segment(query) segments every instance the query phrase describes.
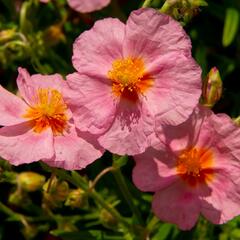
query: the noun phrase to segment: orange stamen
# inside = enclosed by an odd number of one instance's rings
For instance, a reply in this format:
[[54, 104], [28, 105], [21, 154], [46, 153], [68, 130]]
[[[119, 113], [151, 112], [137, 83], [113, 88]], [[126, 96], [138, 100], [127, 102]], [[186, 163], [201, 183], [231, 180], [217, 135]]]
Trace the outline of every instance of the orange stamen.
[[33, 129], [35, 133], [40, 133], [50, 127], [52, 130], [54, 135], [62, 134], [65, 129], [67, 128], [67, 124], [68, 118], [66, 113], [67, 107], [63, 100], [62, 96], [60, 92], [54, 89], [50, 90], [51, 89], [43, 89], [39, 89], [35, 100], [36, 102], [34, 106], [31, 106], [23, 116], [25, 118], [32, 120], [33, 124]]
[[127, 57], [129, 58], [115, 60], [112, 64], [112, 69], [108, 73], [108, 77], [112, 82], [112, 90], [115, 96], [120, 96], [128, 99], [134, 101], [138, 100], [138, 94], [144, 94], [145, 91], [153, 85], [153, 78], [148, 74], [146, 72], [143, 60], [140, 58], [133, 58]]
[[210, 149], [198, 148], [188, 148], [190, 149], [183, 150], [180, 154], [177, 160], [177, 172], [182, 178], [187, 183], [192, 186], [196, 186], [199, 183], [205, 183], [205, 184], [213, 179], [214, 171], [212, 168], [213, 164], [213, 154], [211, 150]]

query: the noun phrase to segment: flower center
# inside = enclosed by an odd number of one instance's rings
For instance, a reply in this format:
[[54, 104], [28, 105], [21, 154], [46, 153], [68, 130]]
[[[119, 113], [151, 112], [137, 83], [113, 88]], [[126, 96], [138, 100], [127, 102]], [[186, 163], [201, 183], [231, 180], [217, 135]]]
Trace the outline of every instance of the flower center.
[[212, 180], [214, 171], [213, 171], [212, 167], [213, 163], [213, 154], [211, 150], [210, 149], [198, 148], [193, 147], [195, 148], [186, 149], [182, 151], [178, 157], [177, 162], [177, 166], [176, 166], [178, 174], [188, 183], [193, 186], [194, 186], [198, 183], [206, 183]]
[[63, 131], [67, 128], [67, 124], [68, 118], [66, 113], [67, 107], [63, 100], [62, 96], [60, 92], [54, 89], [45, 89], [39, 88], [35, 101], [35, 105], [30, 107], [24, 115], [23, 117], [28, 119], [33, 120], [33, 129], [36, 133], [40, 133], [45, 130], [50, 126], [54, 135], [58, 135], [63, 133]]
[[129, 58], [115, 60], [112, 64], [112, 68], [108, 73], [108, 77], [112, 82], [112, 89], [113, 93], [117, 96], [120, 96], [128, 98], [132, 100], [136, 100], [135, 98], [139, 94], [144, 94], [144, 93], [148, 88], [152, 86], [153, 82], [153, 78], [148, 74], [146, 72], [143, 60], [140, 58], [135, 58], [127, 57]]

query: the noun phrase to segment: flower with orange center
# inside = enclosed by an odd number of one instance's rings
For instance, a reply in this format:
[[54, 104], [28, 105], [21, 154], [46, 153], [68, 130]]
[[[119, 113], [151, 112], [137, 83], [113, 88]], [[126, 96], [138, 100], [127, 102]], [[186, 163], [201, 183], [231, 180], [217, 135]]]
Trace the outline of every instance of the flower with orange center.
[[161, 220], [176, 224], [181, 230], [190, 230], [196, 223], [200, 214], [215, 224], [220, 224], [225, 222], [240, 214], [240, 193], [239, 189], [240, 183], [240, 143], [239, 138], [240, 134], [240, 130], [226, 114], [215, 115], [211, 110], [199, 105], [194, 111], [188, 120], [179, 126], [174, 127], [166, 126], [157, 126], [157, 132], [164, 131], [165, 133], [164, 147], [162, 144], [162, 138], [154, 143], [154, 148], [148, 148], [145, 153], [134, 156], [136, 161], [136, 165], [133, 171], [133, 180], [135, 184], [140, 190], [154, 192], [152, 207], [153, 211]]
[[67, 81], [74, 94], [67, 96], [68, 100], [74, 103], [69, 107], [73, 110], [73, 116], [76, 126], [82, 131], [88, 131], [99, 136], [98, 140], [101, 146], [110, 151], [119, 155], [132, 155], [144, 152], [155, 135], [154, 123], [163, 124], [178, 125], [186, 121], [197, 104], [201, 93], [201, 70], [191, 56], [191, 46], [190, 41], [180, 24], [168, 16], [160, 13], [154, 9], [142, 8], [131, 13], [125, 24], [117, 19], [110, 18], [97, 21], [91, 29], [82, 33], [74, 42], [72, 62], [76, 72], [67, 76]]
[[36, 133], [40, 133], [50, 127], [52, 130], [54, 135], [63, 134], [64, 130], [66, 130], [67, 126], [68, 117], [66, 112], [67, 108], [66, 104], [65, 104], [61, 94], [58, 90], [54, 89], [48, 89], [40, 88], [37, 93], [36, 98], [34, 102], [36, 102], [34, 106], [31, 106], [23, 116], [23, 117], [33, 121], [33, 129]]
[[115, 60], [112, 64], [112, 69], [108, 73], [108, 77], [112, 82], [112, 90], [115, 95], [124, 97], [134, 101], [137, 97], [138, 93], [143, 95], [146, 90], [152, 86], [153, 80], [150, 75], [146, 73], [144, 62], [141, 58], [128, 58]]
[[203, 183], [207, 184], [208, 182], [212, 180], [214, 171], [213, 170], [213, 153], [210, 149], [198, 148], [194, 147], [186, 150], [183, 150], [180, 154], [177, 160], [177, 162], [176, 169], [177, 167], [177, 172], [182, 178], [187, 183], [192, 186], [196, 186], [198, 182], [203, 184]]
[[100, 157], [104, 150], [99, 146], [94, 136], [84, 135], [76, 130], [74, 122], [72, 118], [72, 113], [67, 104], [65, 97], [69, 90], [65, 81], [60, 74], [47, 75], [35, 74], [30, 76], [26, 69], [18, 68], [19, 74], [17, 80], [18, 87], [21, 98], [9, 92], [0, 86], [0, 125], [4, 127], [0, 127], [0, 156], [14, 165], [29, 163], [41, 160], [53, 167], [59, 167], [71, 170], [83, 168]]

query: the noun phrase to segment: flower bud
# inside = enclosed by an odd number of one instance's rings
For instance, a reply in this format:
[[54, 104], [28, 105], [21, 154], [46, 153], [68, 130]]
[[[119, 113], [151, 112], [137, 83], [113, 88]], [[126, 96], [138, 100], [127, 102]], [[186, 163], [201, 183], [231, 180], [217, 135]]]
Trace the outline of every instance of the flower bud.
[[118, 224], [118, 220], [108, 211], [106, 209], [102, 209], [100, 213], [100, 217], [99, 217], [101, 222], [106, 228], [110, 228], [111, 229], [116, 228]]
[[0, 43], [3, 43], [8, 41], [12, 39], [15, 35], [16, 34], [15, 29], [8, 29], [0, 31]]
[[51, 26], [44, 31], [43, 36], [44, 41], [48, 46], [52, 46], [57, 45], [59, 42], [64, 41], [62, 42], [66, 41], [66, 38], [64, 34], [63, 33], [61, 24], [56, 24]]
[[86, 192], [81, 189], [75, 189], [77, 190], [72, 190], [69, 194], [65, 203], [66, 206], [69, 206], [73, 208], [83, 208], [88, 206], [88, 197]]
[[218, 70], [216, 67], [213, 67], [208, 74], [206, 79], [205, 79], [203, 83], [202, 98], [202, 104], [208, 107], [213, 107], [217, 101], [221, 98], [222, 92], [222, 82], [219, 71]]
[[43, 187], [44, 193], [43, 198], [44, 196], [44, 203], [50, 207], [55, 208], [53, 207], [57, 207], [65, 201], [69, 193], [69, 187], [67, 182], [58, 180], [56, 177], [52, 177], [54, 178], [51, 178], [45, 183]]
[[44, 176], [34, 172], [23, 172], [19, 174], [17, 179], [19, 187], [24, 190], [28, 192], [33, 192], [41, 189], [45, 181], [45, 177]]

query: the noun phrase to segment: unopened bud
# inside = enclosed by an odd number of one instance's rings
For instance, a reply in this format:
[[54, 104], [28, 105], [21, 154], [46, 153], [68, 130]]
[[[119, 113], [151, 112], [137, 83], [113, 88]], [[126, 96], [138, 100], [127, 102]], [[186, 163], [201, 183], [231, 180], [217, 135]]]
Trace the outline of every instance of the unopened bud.
[[63, 33], [61, 24], [55, 24], [57, 25], [53, 25], [46, 29], [43, 35], [44, 42], [49, 46], [53, 46], [58, 44], [58, 43], [62, 41], [64, 42], [66, 39], [64, 33]]
[[88, 197], [86, 192], [81, 189], [75, 189], [77, 190], [72, 190], [69, 194], [65, 203], [66, 206], [69, 206], [73, 208], [83, 208], [88, 206]]
[[8, 29], [0, 31], [0, 43], [2, 42], [6, 42], [12, 39], [15, 35], [16, 34], [15, 29]]
[[34, 172], [23, 172], [18, 175], [18, 184], [20, 188], [28, 192], [33, 192], [38, 190], [42, 188], [42, 187], [45, 182], [45, 178], [44, 176]]
[[117, 227], [118, 223], [118, 221], [110, 212], [105, 209], [102, 209], [100, 213], [100, 220], [104, 227], [105, 226], [106, 228], [110, 228], [112, 229], [116, 227]]
[[218, 70], [216, 67], [213, 67], [208, 74], [206, 79], [204, 80], [203, 84], [202, 103], [204, 105], [208, 107], [213, 107], [217, 101], [221, 98], [222, 92], [222, 82], [219, 71]]
[[65, 201], [69, 193], [69, 187], [67, 182], [58, 180], [56, 177], [52, 177], [54, 178], [51, 178], [45, 183], [43, 187], [44, 193], [44, 198], [45, 204], [46, 204], [50, 207], [56, 207], [60, 204]]

